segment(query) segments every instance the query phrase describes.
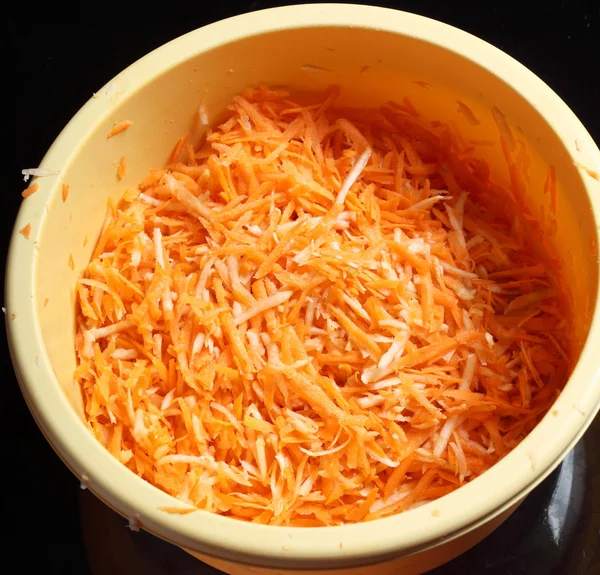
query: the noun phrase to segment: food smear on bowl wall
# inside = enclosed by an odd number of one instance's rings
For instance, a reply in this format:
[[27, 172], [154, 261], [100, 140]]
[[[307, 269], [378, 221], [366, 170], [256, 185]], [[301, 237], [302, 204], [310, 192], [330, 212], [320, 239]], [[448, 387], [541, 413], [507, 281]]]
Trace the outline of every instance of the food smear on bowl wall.
[[333, 87], [309, 105], [297, 103], [287, 91], [260, 86], [233, 98], [227, 119], [195, 146], [182, 136], [167, 168], [153, 170], [116, 205], [110, 203], [99, 242], [77, 286], [76, 380], [81, 384], [89, 428], [110, 453], [139, 476], [191, 506], [248, 521], [289, 526], [325, 526], [378, 519], [433, 501], [479, 476], [520, 443], [552, 405], [569, 375], [568, 314], [556, 269], [539, 255], [516, 214], [516, 204], [491, 178], [486, 165], [461, 149], [460, 139], [440, 122], [426, 123], [409, 100], [375, 109], [353, 109], [336, 106], [339, 90]]

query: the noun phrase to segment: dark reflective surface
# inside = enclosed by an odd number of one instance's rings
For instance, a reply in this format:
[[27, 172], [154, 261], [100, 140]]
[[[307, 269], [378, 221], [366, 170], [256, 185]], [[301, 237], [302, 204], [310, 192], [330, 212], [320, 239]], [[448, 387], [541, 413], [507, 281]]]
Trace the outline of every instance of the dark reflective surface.
[[[433, 575], [478, 574], [493, 575], [600, 575], [600, 417], [598, 417], [585, 436], [566, 457], [562, 464], [539, 486], [533, 491], [510, 518], [484, 541], [460, 557], [429, 573]], [[86, 491], [81, 494], [82, 524], [93, 575], [140, 573], [147, 575], [207, 575], [221, 573], [199, 562], [181, 550], [145, 532], [134, 533], [127, 529], [125, 520], [111, 511]]]

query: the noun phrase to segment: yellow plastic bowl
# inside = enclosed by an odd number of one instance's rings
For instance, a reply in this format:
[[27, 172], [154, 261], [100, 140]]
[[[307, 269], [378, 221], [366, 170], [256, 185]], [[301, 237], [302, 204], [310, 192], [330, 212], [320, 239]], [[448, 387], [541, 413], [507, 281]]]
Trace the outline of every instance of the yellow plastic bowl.
[[[60, 175], [36, 179], [41, 189], [23, 202], [12, 237], [7, 274], [7, 320], [12, 359], [26, 400], [42, 432], [72, 471], [104, 502], [146, 529], [231, 573], [281, 573], [287, 570], [342, 570], [347, 573], [372, 573], [379, 562], [378, 572], [414, 575], [447, 560], [477, 542], [505, 518], [519, 501], [555, 468], [591, 422], [600, 405], [600, 345], [598, 231], [600, 220], [600, 184], [576, 165], [574, 161], [600, 172], [600, 151], [571, 110], [539, 78], [504, 53], [473, 36], [436, 21], [403, 12], [356, 5], [304, 5], [256, 12], [219, 22], [183, 36], [147, 55], [117, 76], [79, 111], [50, 148], [40, 167], [60, 171]], [[157, 507], [175, 505], [175, 500], [135, 475], [116, 460], [94, 439], [83, 423], [81, 392], [74, 383], [74, 289], [77, 277], [89, 261], [110, 197], [116, 198], [142, 178], [149, 168], [164, 165], [178, 137], [190, 130], [199, 137], [198, 107], [202, 100], [213, 117], [243, 88], [263, 82], [303, 91], [318, 90], [337, 83], [348, 101], [365, 105], [409, 97], [423, 116], [456, 125], [465, 137], [495, 143], [480, 149], [497, 179], [508, 184], [508, 171], [499, 146], [499, 134], [490, 109], [496, 107], [504, 113], [514, 133], [525, 143], [530, 159], [527, 202], [535, 215], [548, 214], [550, 198], [543, 190], [549, 164], [555, 165], [558, 183], [558, 216], [555, 243], [568, 281], [575, 320], [571, 341], [579, 359], [570, 379], [551, 411], [515, 450], [477, 479], [441, 499], [405, 513], [370, 523], [327, 528], [291, 528], [256, 525], [202, 512], [182, 516], [166, 514]], [[130, 119], [134, 125], [120, 136], [106, 140], [112, 125]], [[123, 182], [116, 181], [117, 164], [121, 155], [127, 156], [128, 174]], [[457, 99], [467, 104], [480, 122], [477, 126], [458, 111]], [[28, 223], [33, 228], [29, 240], [17, 232]], [[63, 182], [71, 187], [66, 203], [60, 197]]]

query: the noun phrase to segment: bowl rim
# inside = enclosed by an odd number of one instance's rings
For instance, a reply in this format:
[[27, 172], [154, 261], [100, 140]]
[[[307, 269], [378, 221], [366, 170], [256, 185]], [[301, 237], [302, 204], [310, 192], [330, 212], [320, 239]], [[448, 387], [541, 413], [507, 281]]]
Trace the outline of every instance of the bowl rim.
[[[6, 320], [11, 358], [24, 397], [40, 429], [65, 463], [99, 498], [132, 522], [168, 541], [201, 554], [250, 565], [278, 567], [342, 566], [366, 564], [404, 554], [419, 552], [456, 537], [488, 521], [528, 493], [555, 468], [591, 422], [600, 405], [600, 367], [595, 357], [600, 346], [600, 295], [596, 293], [594, 314], [585, 346], [568, 383], [555, 405], [556, 417], [548, 413], [520, 445], [480, 477], [448, 495], [410, 511], [370, 523], [316, 528], [297, 528], [257, 525], [201, 511], [185, 515], [171, 515], [157, 507], [178, 505], [176, 500], [130, 472], [101, 446], [74, 413], [56, 379], [45, 350], [37, 317], [35, 297], [36, 246], [46, 215], [45, 205], [58, 187], [60, 175], [37, 179], [41, 190], [22, 203], [11, 237], [6, 273]], [[572, 111], [541, 79], [507, 54], [471, 34], [429, 18], [392, 9], [352, 4], [307, 4], [260, 10], [221, 20], [172, 40], [130, 65], [103, 88], [108, 91], [115, 81], [126, 86], [121, 101], [161, 74], [205, 51], [252, 36], [292, 29], [322, 27], [353, 27], [409, 36], [453, 52], [490, 71], [540, 111], [572, 157], [600, 172], [600, 150]], [[40, 164], [41, 168], [65, 169], [73, 156], [72, 142], [84, 141], [112, 110], [103, 99], [90, 99], [60, 133]], [[600, 219], [600, 183], [581, 173], [593, 214], [598, 242]], [[33, 230], [27, 241], [17, 231], [29, 222]]]

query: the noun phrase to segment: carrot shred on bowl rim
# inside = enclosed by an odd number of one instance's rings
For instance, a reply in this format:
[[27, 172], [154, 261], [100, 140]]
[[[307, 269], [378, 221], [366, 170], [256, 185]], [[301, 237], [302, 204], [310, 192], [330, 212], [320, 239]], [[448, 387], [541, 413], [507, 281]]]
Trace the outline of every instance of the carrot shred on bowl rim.
[[107, 140], [123, 132], [132, 126], [133, 122], [129, 120], [124, 120], [114, 125], [107, 135]]
[[25, 239], [29, 239], [31, 234], [32, 228], [31, 224], [29, 223], [19, 230], [19, 232]]
[[125, 177], [126, 173], [126, 160], [125, 156], [121, 156], [118, 164], [117, 173], [117, 180], [121, 180]]
[[594, 170], [584, 165], [579, 162], [575, 161], [574, 165], [583, 171], [589, 176], [597, 181], [600, 181], [600, 174]]
[[228, 119], [194, 148], [184, 135], [165, 169], [155, 169], [117, 205], [111, 203], [92, 259], [77, 286], [77, 381], [81, 384], [89, 428], [111, 454], [135, 473], [190, 506], [252, 522], [296, 526], [336, 525], [385, 517], [435, 500], [482, 474], [520, 442], [551, 406], [570, 372], [568, 353], [560, 345], [569, 329], [563, 295], [551, 265], [534, 256], [527, 235], [513, 233], [515, 218], [482, 164], [461, 154], [456, 139], [442, 124], [427, 125], [409, 102], [368, 110], [334, 108], [339, 90], [331, 88], [317, 104], [305, 105], [293, 101], [287, 92], [262, 86], [233, 98]]

